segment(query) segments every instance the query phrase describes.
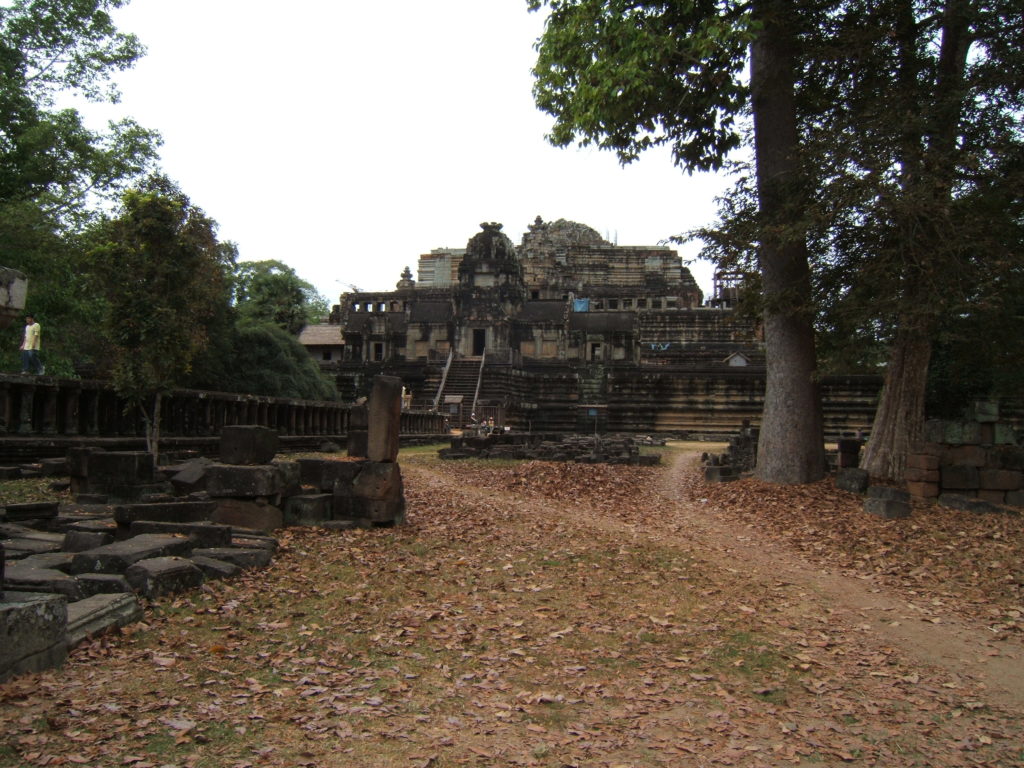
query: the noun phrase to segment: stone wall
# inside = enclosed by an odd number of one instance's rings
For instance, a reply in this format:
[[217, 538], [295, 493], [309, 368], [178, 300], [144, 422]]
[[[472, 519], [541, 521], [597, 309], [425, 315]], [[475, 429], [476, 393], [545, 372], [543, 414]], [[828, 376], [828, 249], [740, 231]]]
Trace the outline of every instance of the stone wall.
[[924, 441], [915, 446], [907, 461], [906, 484], [911, 494], [919, 498], [932, 499], [950, 495], [977, 499], [984, 502], [1024, 506], [1024, 448], [1019, 445], [1017, 431], [1009, 424], [999, 421], [998, 408], [994, 403], [977, 403], [969, 417], [959, 421], [933, 420], [926, 422]]

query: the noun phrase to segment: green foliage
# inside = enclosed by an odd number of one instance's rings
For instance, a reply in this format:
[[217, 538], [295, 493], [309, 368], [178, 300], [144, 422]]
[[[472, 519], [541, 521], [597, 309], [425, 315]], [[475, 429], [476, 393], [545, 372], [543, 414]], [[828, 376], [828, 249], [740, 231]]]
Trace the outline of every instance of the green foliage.
[[228, 356], [230, 371], [214, 388], [228, 391], [313, 400], [336, 400], [337, 395], [333, 382], [322, 374], [316, 362], [294, 336], [272, 323], [243, 321], [234, 328], [230, 336], [231, 346]]
[[119, 217], [105, 222], [98, 228], [96, 245], [89, 254], [95, 290], [107, 299], [104, 327], [113, 360], [113, 380], [118, 390], [132, 403], [147, 406], [150, 397], [180, 385], [198, 352], [206, 345], [208, 322], [217, 315], [218, 307], [224, 301], [225, 256], [215, 237], [215, 225], [166, 178], [153, 177], [144, 188], [126, 192]]
[[527, 0], [532, 11], [548, 5], [551, 14], [537, 48], [534, 94], [538, 107], [556, 117], [549, 139], [558, 147], [576, 142], [615, 151], [623, 164], [635, 160], [643, 150], [656, 145], [670, 145], [676, 162], [689, 170], [720, 169], [727, 154], [741, 143], [736, 121], [749, 97], [743, 76], [747, 50], [755, 29], [745, 6], [711, 0], [684, 3], [638, 2], [631, 0]]
[[237, 263], [234, 273], [236, 307], [240, 318], [247, 321], [270, 322], [293, 334], [298, 334], [305, 325], [318, 321], [328, 313], [328, 302], [311, 284], [299, 278], [292, 268], [277, 260]]

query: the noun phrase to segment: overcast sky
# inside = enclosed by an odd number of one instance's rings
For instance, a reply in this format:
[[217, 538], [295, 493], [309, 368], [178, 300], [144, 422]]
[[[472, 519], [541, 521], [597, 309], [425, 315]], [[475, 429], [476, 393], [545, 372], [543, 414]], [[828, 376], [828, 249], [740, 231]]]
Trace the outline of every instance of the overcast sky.
[[[621, 245], [650, 245], [714, 219], [713, 197], [724, 189], [724, 181], [708, 176], [689, 176], [672, 166], [667, 152], [652, 152], [624, 169], [612, 153], [551, 147], [543, 138], [553, 119], [535, 109], [531, 92], [535, 41], [542, 31], [542, 17], [527, 12], [526, 0], [393, 0], [387, 3], [292, 0], [286, 4], [264, 0], [134, 0], [115, 16], [120, 30], [137, 33], [149, 51], [136, 67], [118, 78], [124, 98], [111, 114], [131, 117], [163, 134], [162, 168], [219, 226], [220, 238], [238, 243], [241, 260], [281, 259], [334, 303], [352, 284], [364, 290], [390, 290], [407, 264], [415, 272], [418, 255], [438, 247], [463, 247], [482, 221], [499, 221], [516, 245], [537, 214], [548, 220], [564, 218], [587, 224]], [[711, 266], [699, 263], [690, 268], [707, 294], [711, 286]], [[680, 253], [695, 256], [692, 245]]]

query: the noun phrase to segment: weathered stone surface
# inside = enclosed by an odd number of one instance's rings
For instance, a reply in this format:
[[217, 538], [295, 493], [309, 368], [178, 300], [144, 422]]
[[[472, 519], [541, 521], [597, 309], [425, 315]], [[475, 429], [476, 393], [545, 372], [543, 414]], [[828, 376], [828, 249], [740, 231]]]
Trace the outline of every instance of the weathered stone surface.
[[976, 467], [984, 467], [987, 461], [987, 453], [986, 449], [979, 445], [951, 446], [946, 452], [942, 460], [942, 464], [947, 465], [958, 465]]
[[911, 507], [908, 502], [876, 497], [870, 497], [865, 500], [864, 508], [867, 513], [886, 519], [897, 519], [909, 517], [911, 513]]
[[74, 553], [59, 551], [61, 552], [46, 553], [34, 555], [25, 558], [20, 561], [23, 565], [37, 568], [54, 569], [62, 571], [66, 573], [70, 571], [71, 564], [74, 557]]
[[925, 499], [938, 497], [940, 490], [939, 482], [920, 482], [908, 481], [906, 484], [908, 492], [914, 497]]
[[206, 469], [214, 463], [203, 456], [189, 461], [177, 467], [170, 477], [170, 482], [177, 494], [182, 496], [205, 490], [207, 477], [206, 476]]
[[368, 403], [368, 459], [375, 462], [395, 462], [398, 458], [400, 429], [402, 384], [401, 379], [396, 376], [374, 376], [371, 394]]
[[978, 499], [984, 501], [999, 505], [1003, 505], [1005, 501], [1006, 492], [1002, 490], [982, 489], [978, 489]]
[[278, 473], [280, 479], [281, 493], [285, 497], [298, 494], [302, 492], [301, 470], [297, 461], [285, 460], [275, 460], [272, 465]]
[[75, 576], [81, 586], [82, 592], [86, 597], [97, 594], [104, 594], [130, 592], [131, 588], [124, 576], [120, 574], [85, 573]]
[[141, 504], [131, 504], [119, 505], [114, 508], [114, 520], [123, 525], [129, 525], [137, 521], [143, 520], [157, 522], [190, 523], [206, 521], [210, 520], [217, 507], [216, 501], [176, 501], [159, 503]]
[[945, 465], [941, 467], [941, 484], [944, 489], [963, 490], [970, 490], [979, 488], [980, 483], [979, 472], [977, 466], [953, 465]]
[[4, 518], [8, 523], [16, 523], [22, 521], [46, 519], [51, 519], [57, 517], [60, 505], [56, 502], [27, 502], [25, 503], [6, 504], [3, 508], [5, 513]]
[[203, 571], [189, 559], [183, 557], [164, 556], [141, 560], [131, 565], [125, 572], [125, 577], [134, 590], [144, 596], [152, 598], [170, 594], [174, 594], [200, 586], [204, 580]]
[[225, 498], [219, 500], [211, 519], [215, 522], [233, 527], [248, 528], [264, 532], [270, 532], [283, 526], [283, 513], [278, 507], [268, 504], [233, 498]]
[[123, 573], [131, 565], [141, 560], [169, 556], [187, 556], [192, 548], [192, 544], [187, 538], [156, 534], [145, 534], [103, 546], [93, 550], [76, 554], [71, 565], [71, 573]]
[[4, 539], [3, 544], [8, 559], [16, 559], [33, 555], [60, 551], [65, 537], [61, 534], [54, 534], [37, 531], [32, 531], [28, 533]]
[[289, 497], [286, 503], [284, 511], [284, 517], [286, 525], [316, 525], [332, 518], [332, 494], [306, 494]]
[[246, 532], [241, 532], [236, 530], [232, 533], [231, 546], [235, 547], [263, 549], [273, 554], [279, 549], [279, 543], [275, 537]]
[[241, 572], [242, 568], [235, 564], [209, 557], [193, 554], [191, 560], [202, 570], [204, 575], [207, 580], [232, 578]]
[[917, 453], [913, 453], [907, 456], [907, 468], [919, 470], [939, 470], [940, 462], [939, 456], [935, 454]]
[[269, 464], [280, 448], [277, 432], [266, 427], [251, 425], [229, 425], [222, 428], [220, 438], [220, 461], [226, 464], [247, 465]]
[[944, 506], [954, 509], [982, 514], [1004, 512], [1009, 510], [1000, 507], [990, 502], [980, 499], [960, 494], [948, 493], [942, 493], [938, 499], [938, 503]]
[[231, 527], [206, 521], [181, 523], [143, 520], [137, 520], [132, 522], [129, 529], [132, 536], [149, 533], [153, 534], [176, 535], [187, 536], [195, 547], [203, 547], [224, 546], [230, 544], [232, 533]]
[[4, 582], [4, 589], [26, 592], [38, 592], [58, 594], [62, 595], [69, 601], [78, 600], [85, 596], [82, 586], [75, 578], [59, 570], [35, 567], [31, 565], [25, 565], [23, 561], [13, 561], [5, 567]]
[[835, 483], [837, 488], [853, 493], [862, 494], [866, 492], [869, 484], [869, 476], [867, 471], [854, 467], [840, 469], [836, 474]]
[[368, 431], [364, 429], [349, 429], [346, 438], [346, 452], [349, 457], [360, 458], [366, 458], [368, 455]]
[[704, 468], [704, 478], [706, 482], [725, 482], [737, 480], [739, 475], [735, 468], [730, 466], [708, 466]]
[[68, 647], [72, 648], [89, 638], [101, 635], [115, 628], [126, 626], [143, 619], [143, 611], [136, 597], [127, 590], [123, 592], [98, 593], [68, 606], [67, 625], [66, 635]]
[[1022, 486], [1022, 478], [1024, 478], [1024, 473], [1013, 470], [989, 469], [982, 469], [979, 473], [980, 489], [1008, 491], [1019, 490]]
[[875, 485], [868, 488], [867, 493], [868, 498], [880, 499], [890, 501], [905, 502], [909, 502], [909, 493], [905, 490], [888, 486]]
[[153, 482], [154, 474], [153, 456], [146, 452], [129, 452], [95, 451], [88, 454], [86, 475], [88, 479], [90, 489], [149, 484]]
[[213, 464], [207, 468], [207, 480], [206, 491], [213, 498], [233, 497], [248, 498], [277, 496], [282, 490], [281, 475], [271, 465], [249, 466], [240, 466], [220, 464]]
[[73, 447], [68, 449], [66, 456], [67, 469], [69, 474], [73, 477], [87, 477], [88, 471], [88, 457], [93, 453], [105, 450], [97, 447]]
[[68, 475], [68, 465], [66, 459], [60, 458], [47, 458], [40, 460], [39, 465], [41, 475], [45, 477], [64, 476]]
[[349, 413], [349, 430], [367, 430], [369, 423], [369, 413], [367, 404], [361, 403], [351, 407]]
[[974, 402], [971, 406], [969, 415], [975, 421], [982, 423], [996, 423], [999, 419], [999, 405], [997, 401], [983, 401], [979, 400]]
[[941, 474], [938, 469], [929, 470], [907, 467], [905, 471], [904, 479], [908, 482], [940, 483]]
[[261, 548], [247, 548], [224, 547], [220, 548], [214, 548], [198, 549], [193, 552], [193, 557], [204, 557], [231, 563], [245, 569], [266, 567], [271, 561], [272, 557], [270, 552]]
[[79, 530], [70, 530], [64, 536], [62, 549], [67, 552], [80, 552], [96, 548], [114, 542], [114, 532], [85, 531]]
[[338, 482], [350, 485], [366, 462], [362, 461], [349, 461], [325, 459], [299, 459], [297, 462], [300, 469], [302, 484], [312, 486], [322, 493], [333, 492], [334, 484]]
[[0, 683], [16, 675], [40, 671], [61, 665], [66, 657], [67, 602], [64, 596], [22, 592], [7, 590], [0, 604]]
[[398, 524], [405, 523], [405, 501], [403, 497], [381, 500], [352, 497], [349, 509], [350, 518], [359, 520], [367, 520], [375, 523]]
[[352, 484], [352, 491], [354, 497], [370, 500], [393, 500], [401, 497], [403, 493], [402, 478], [399, 465], [395, 463], [367, 462], [362, 467]]

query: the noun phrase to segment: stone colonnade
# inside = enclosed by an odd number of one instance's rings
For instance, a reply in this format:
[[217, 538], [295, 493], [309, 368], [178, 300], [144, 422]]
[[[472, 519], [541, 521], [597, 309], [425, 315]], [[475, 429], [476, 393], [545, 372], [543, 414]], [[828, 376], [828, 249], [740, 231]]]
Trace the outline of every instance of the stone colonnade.
[[[126, 409], [126, 403], [105, 382], [38, 376], [0, 375], [0, 435], [83, 436], [137, 436], [145, 433], [144, 419], [138, 409]], [[219, 434], [222, 427], [232, 425], [258, 425], [276, 429], [280, 435], [339, 435], [348, 432], [350, 404], [192, 390], [175, 390], [162, 398], [161, 434], [170, 437], [210, 436]], [[443, 415], [425, 412], [403, 411], [401, 421], [402, 434], [441, 433], [445, 431]]]

